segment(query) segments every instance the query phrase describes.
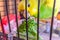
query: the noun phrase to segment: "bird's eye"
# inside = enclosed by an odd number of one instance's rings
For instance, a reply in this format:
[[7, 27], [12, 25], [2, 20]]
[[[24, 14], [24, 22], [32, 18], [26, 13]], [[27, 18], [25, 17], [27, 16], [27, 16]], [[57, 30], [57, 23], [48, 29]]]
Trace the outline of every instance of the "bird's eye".
[[28, 7], [30, 7], [30, 4], [28, 4]]

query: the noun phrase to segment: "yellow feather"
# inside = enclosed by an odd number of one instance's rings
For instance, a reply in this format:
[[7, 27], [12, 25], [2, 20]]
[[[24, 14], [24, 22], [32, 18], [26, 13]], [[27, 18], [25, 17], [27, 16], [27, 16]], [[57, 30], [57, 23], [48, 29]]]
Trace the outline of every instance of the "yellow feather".
[[19, 12], [23, 10], [25, 10], [25, 2], [23, 1], [21, 1], [18, 6], [18, 10]]

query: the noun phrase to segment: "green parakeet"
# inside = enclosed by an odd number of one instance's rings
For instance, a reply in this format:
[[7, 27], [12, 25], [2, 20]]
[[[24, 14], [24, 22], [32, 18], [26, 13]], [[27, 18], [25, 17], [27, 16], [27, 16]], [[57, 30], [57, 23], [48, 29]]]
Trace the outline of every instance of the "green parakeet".
[[[46, 18], [52, 17], [53, 3], [54, 3], [54, 0], [40, 0], [40, 17], [41, 19], [45, 19]], [[28, 0], [28, 4], [31, 5], [29, 7], [27, 6], [28, 11], [30, 13], [30, 16], [34, 16], [34, 17], [37, 17], [37, 13], [38, 13], [38, 0]], [[59, 4], [60, 4], [60, 0], [56, 0], [55, 15], [54, 16], [56, 16], [58, 11], [59, 10], [60, 6]], [[22, 9], [25, 10], [23, 7], [25, 7], [25, 5], [23, 6], [22, 5], [18, 6], [19, 8], [17, 9], [22, 10]], [[24, 2], [22, 2], [22, 4], [24, 4]], [[20, 4], [21, 4], [21, 1]], [[20, 9], [19, 8], [20, 8]]]

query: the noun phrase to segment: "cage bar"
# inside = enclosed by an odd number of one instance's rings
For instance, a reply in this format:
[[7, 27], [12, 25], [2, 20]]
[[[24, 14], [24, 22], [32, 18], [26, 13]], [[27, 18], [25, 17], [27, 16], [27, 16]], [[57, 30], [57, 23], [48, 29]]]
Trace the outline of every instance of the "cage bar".
[[1, 12], [0, 13], [0, 19], [2, 30], [3, 34], [4, 32], [4, 28], [2, 23]]
[[16, 0], [14, 0], [14, 5], [15, 9], [16, 19], [17, 31], [18, 37], [19, 39], [19, 33], [18, 22], [17, 11], [17, 9]]
[[[7, 40], [7, 36], [4, 31], [4, 28], [2, 23], [2, 19], [1, 16], [2, 18], [1, 13], [0, 11], [0, 19], [2, 31], [1, 34], [0, 32], [1, 37], [2, 35], [4, 40]], [[4, 39], [4, 38], [5, 38], [6, 39]]]
[[29, 0], [25, 0], [25, 7], [26, 19], [26, 35], [27, 39], [25, 40], [28, 40], [28, 24], [27, 19], [28, 21], [27, 14], [27, 1]]
[[[9, 28], [9, 33], [11, 33], [10, 21], [9, 19], [8, 8], [8, 2], [7, 4], [8, 0], [3, 0], [5, 1], [5, 5], [7, 17]], [[10, 39], [11, 40], [11, 36]]]
[[51, 25], [50, 32], [50, 40], [52, 40], [52, 36], [53, 26], [54, 17], [55, 7], [56, 0], [54, 0], [53, 8], [52, 13]]
[[39, 40], [39, 21], [40, 9], [39, 11], [40, 7], [40, 0], [38, 0], [38, 9], [37, 20], [37, 40]]
[[5, 2], [6, 12], [8, 21], [9, 29], [10, 33], [11, 31], [10, 24], [8, 12], [8, 6], [6, 5], [8, 5], [7, 1], [9, 0], [5, 0]]

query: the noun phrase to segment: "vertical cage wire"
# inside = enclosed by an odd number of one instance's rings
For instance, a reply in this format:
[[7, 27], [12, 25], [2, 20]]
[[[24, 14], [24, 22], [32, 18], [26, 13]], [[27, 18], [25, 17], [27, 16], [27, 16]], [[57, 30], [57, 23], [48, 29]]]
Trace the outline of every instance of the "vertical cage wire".
[[[0, 14], [0, 18], [1, 26], [3, 34], [4, 34], [4, 28], [2, 22], [1, 15], [1, 11]], [[1, 38], [1, 34], [0, 33], [0, 38]], [[3, 39], [0, 39], [1, 40]]]
[[[5, 6], [7, 17], [9, 29], [9, 33], [11, 33], [11, 30], [10, 23], [8, 11], [8, 2], [7, 4], [8, 0], [4, 0], [5, 2]], [[10, 39], [11, 40], [11, 36]]]
[[52, 13], [51, 25], [50, 32], [50, 40], [52, 40], [52, 36], [53, 26], [54, 17], [55, 7], [56, 0], [54, 0], [53, 8]]
[[8, 0], [3, 0], [5, 1], [5, 5], [6, 11], [8, 21], [9, 29], [10, 34], [11, 32], [10, 22], [9, 19], [8, 8], [8, 2], [7, 4]]
[[2, 23], [1, 12], [0, 13], [0, 19], [2, 31], [4, 34], [4, 28]]
[[[0, 35], [4, 36], [3, 37], [4, 40], [8, 40], [7, 39], [7, 36], [5, 35], [4, 28], [2, 23], [2, 19], [1, 16], [2, 18], [1, 13], [0, 11], [0, 19], [2, 31], [2, 34], [1, 33]], [[4, 39], [4, 38], [5, 38], [6, 39]]]
[[19, 33], [18, 22], [17, 11], [17, 9], [16, 0], [14, 0], [14, 5], [15, 9], [16, 19], [17, 31], [18, 37], [19, 39]]
[[26, 37], [27, 39], [25, 40], [28, 40], [28, 24], [27, 19], [28, 21], [27, 14], [27, 1], [29, 0], [25, 0], [25, 7], [26, 19]]
[[38, 0], [38, 8], [37, 19], [37, 40], [39, 40], [39, 21], [40, 9], [40, 0]]

